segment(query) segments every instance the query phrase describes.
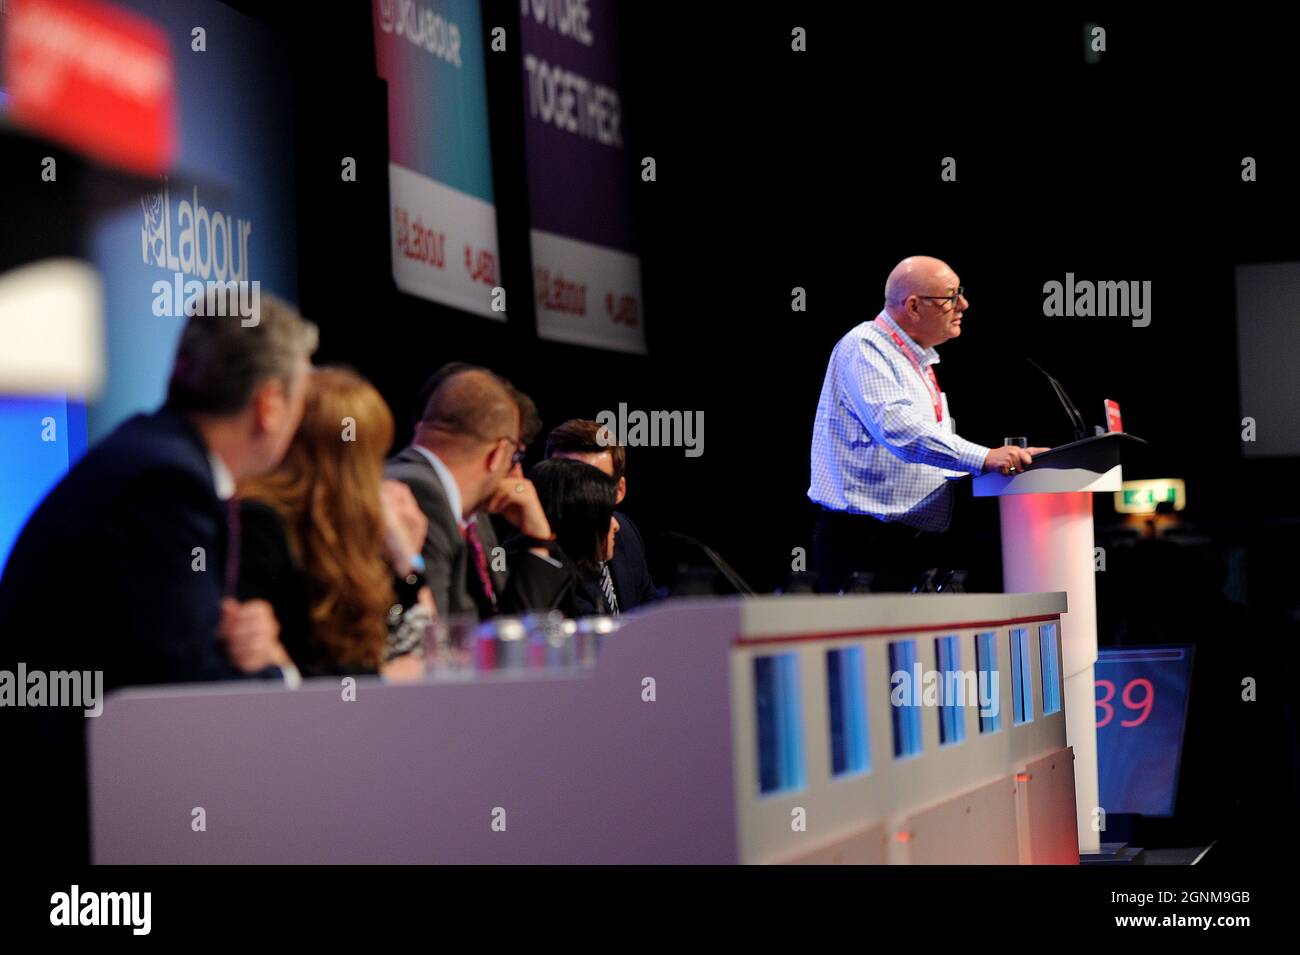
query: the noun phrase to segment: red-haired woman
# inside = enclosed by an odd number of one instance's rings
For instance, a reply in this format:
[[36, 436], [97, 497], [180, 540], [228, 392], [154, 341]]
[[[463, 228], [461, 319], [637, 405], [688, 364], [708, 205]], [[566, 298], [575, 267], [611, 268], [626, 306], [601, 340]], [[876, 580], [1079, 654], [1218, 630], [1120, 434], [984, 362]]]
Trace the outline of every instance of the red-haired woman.
[[360, 376], [344, 368], [318, 368], [311, 375], [302, 422], [281, 465], [275, 471], [239, 486], [240, 600], [265, 599], [272, 605], [285, 649], [304, 676], [384, 671], [393, 676], [415, 675], [423, 669], [410, 656], [390, 665], [389, 658], [419, 646], [418, 633], [432, 621], [432, 603], [410, 561], [418, 553], [425, 534], [425, 519], [405, 485], [383, 479], [383, 462], [395, 434], [392, 415], [379, 393]]

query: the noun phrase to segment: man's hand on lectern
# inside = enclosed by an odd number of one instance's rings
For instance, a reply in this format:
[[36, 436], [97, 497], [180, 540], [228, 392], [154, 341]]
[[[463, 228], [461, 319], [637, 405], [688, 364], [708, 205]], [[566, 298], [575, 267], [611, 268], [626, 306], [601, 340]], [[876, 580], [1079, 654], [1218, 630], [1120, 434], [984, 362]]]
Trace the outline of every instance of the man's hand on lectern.
[[1016, 473], [1024, 470], [1032, 461], [1032, 456], [1046, 452], [1049, 448], [1041, 447], [1023, 448], [1011, 445], [991, 449], [985, 459], [984, 468], [985, 472], [996, 470], [1005, 475]]

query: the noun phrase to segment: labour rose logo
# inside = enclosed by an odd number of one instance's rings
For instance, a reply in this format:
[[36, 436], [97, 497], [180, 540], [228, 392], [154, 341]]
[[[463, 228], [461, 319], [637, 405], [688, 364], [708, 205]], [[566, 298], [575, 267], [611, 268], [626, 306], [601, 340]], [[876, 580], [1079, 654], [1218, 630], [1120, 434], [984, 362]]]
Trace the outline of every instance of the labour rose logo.
[[163, 192], [148, 193], [140, 199], [144, 216], [144, 223], [142, 227], [142, 259], [147, 264], [165, 265], [165, 249]]

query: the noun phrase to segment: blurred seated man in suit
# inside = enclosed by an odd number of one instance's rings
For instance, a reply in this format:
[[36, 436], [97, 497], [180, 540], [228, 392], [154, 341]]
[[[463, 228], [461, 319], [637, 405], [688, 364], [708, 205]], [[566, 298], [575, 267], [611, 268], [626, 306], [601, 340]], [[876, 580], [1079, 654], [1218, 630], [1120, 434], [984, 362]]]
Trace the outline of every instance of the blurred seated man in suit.
[[[268, 603], [234, 601], [233, 570], [227, 563], [229, 501], [238, 480], [264, 473], [278, 464], [300, 420], [317, 329], [286, 304], [262, 294], [256, 323], [245, 327], [237, 309], [217, 297], [236, 292], [226, 289], [196, 300], [178, 343], [165, 405], [152, 413], [132, 416], [88, 452], [55, 487], [31, 516], [13, 549], [0, 584], [0, 669], [12, 672], [20, 661], [28, 671], [100, 671], [104, 691], [127, 685], [232, 679], [255, 675], [296, 681], [298, 675], [280, 641]], [[9, 757], [22, 769], [23, 785], [3, 787], [22, 799], [17, 836], [32, 838], [44, 858], [86, 858], [84, 717], [80, 709], [65, 707], [22, 708]]]
[[[166, 403], [157, 411], [129, 418], [85, 455], [41, 503], [18, 538], [0, 583], [0, 636], [6, 657], [83, 669], [103, 669], [105, 687], [232, 678], [290, 662], [281, 644], [257, 625], [269, 616], [266, 605], [244, 606], [223, 598], [234, 594], [227, 578], [227, 512], [236, 481], [266, 472], [278, 465], [300, 421], [317, 328], [284, 302], [262, 294], [258, 324], [245, 327], [236, 310], [219, 306], [217, 291], [186, 322], [175, 357]], [[94, 562], [94, 574], [77, 574], [76, 600], [69, 601], [69, 568]]]
[[[626, 449], [615, 442], [606, 428], [594, 421], [581, 419], [571, 419], [551, 431], [546, 442], [545, 457], [581, 461], [602, 471], [617, 483], [616, 504], [622, 503], [626, 495]], [[614, 515], [618, 537], [611, 558], [601, 563], [601, 574], [612, 579], [613, 594], [609, 611], [614, 614], [630, 610], [657, 599], [657, 592], [648, 567], [643, 539], [638, 529], [626, 515], [616, 511]]]
[[429, 397], [411, 445], [389, 460], [386, 474], [409, 485], [428, 522], [424, 548], [425, 573], [438, 614], [446, 617], [471, 612], [483, 618], [499, 612], [510, 584], [507, 565], [488, 515], [497, 513], [525, 536], [544, 541], [553, 537], [533, 484], [522, 476], [520, 467], [526, 447], [521, 437], [525, 417], [518, 391], [487, 369], [458, 365], [439, 379]]

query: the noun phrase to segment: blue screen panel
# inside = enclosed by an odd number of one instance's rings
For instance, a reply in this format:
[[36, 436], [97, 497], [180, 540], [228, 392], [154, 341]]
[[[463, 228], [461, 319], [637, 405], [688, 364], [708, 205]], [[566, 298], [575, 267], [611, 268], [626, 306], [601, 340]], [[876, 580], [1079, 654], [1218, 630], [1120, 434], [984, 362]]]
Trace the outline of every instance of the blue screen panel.
[[866, 772], [871, 768], [867, 725], [864, 671], [864, 650], [860, 645], [828, 651], [826, 655], [828, 701], [832, 770], [834, 776]]
[[962, 676], [959, 638], [955, 636], [936, 637], [936, 656], [940, 682], [941, 696], [939, 715], [940, 744], [950, 745], [962, 742], [964, 738], [964, 708], [966, 700], [965, 687], [961, 686]]
[[1060, 656], [1057, 623], [1040, 625], [1040, 653], [1043, 693], [1043, 714], [1048, 715], [1060, 712], [1062, 691], [1060, 668]]
[[1022, 628], [1010, 630], [1013, 691], [1013, 722], [1017, 725], [1033, 721], [1034, 711], [1031, 676], [1033, 667], [1031, 659], [1029, 630]]
[[84, 405], [61, 394], [54, 396], [31, 397], [0, 396], [0, 458], [3, 462], [0, 483], [0, 569], [2, 569], [15, 542], [27, 520], [43, 498], [85, 451], [86, 433]]
[[997, 632], [986, 632], [977, 634], [975, 638], [977, 667], [980, 690], [982, 696], [979, 723], [980, 734], [999, 732], [1002, 727], [1001, 719], [1000, 668], [997, 650]]
[[760, 794], [767, 794], [803, 788], [805, 781], [799, 688], [798, 660], [794, 653], [757, 657], [754, 661], [755, 699]]
[[1193, 648], [1189, 646], [1100, 648], [1095, 669], [1099, 793], [1102, 806], [1110, 813], [1135, 813], [1148, 816], [1170, 816], [1174, 813], [1192, 670]]
[[891, 703], [893, 748], [896, 759], [917, 755], [923, 751], [921, 710], [922, 692], [917, 664], [917, 649], [915, 640], [893, 642], [889, 646], [889, 659], [891, 674]]

